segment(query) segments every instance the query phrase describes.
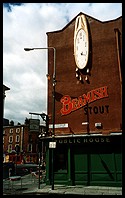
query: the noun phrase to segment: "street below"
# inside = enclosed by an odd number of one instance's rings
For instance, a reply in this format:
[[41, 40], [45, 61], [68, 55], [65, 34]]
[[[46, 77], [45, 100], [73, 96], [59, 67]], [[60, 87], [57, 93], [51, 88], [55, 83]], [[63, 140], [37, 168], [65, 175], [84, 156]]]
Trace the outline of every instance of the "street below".
[[40, 189], [38, 188], [39, 184], [38, 183], [38, 179], [31, 176], [33, 175], [29, 174], [21, 177], [22, 181], [22, 186], [20, 180], [15, 181], [12, 183], [7, 179], [3, 179], [3, 195], [34, 195], [53, 196], [53, 195], [58, 197], [62, 196], [66, 197], [71, 196], [76, 196], [76, 195], [80, 197], [83, 195], [122, 195], [122, 187], [118, 187], [94, 186], [81, 186], [83, 185], [77, 186], [54, 185], [54, 190], [51, 189], [51, 185], [46, 185], [41, 179], [40, 185]]

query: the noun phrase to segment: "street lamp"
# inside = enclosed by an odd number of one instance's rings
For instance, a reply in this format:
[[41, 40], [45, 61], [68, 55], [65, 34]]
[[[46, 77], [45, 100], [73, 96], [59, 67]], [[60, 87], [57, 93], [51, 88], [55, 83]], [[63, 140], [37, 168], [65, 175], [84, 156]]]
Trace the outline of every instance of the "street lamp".
[[[38, 50], [49, 49], [47, 50], [52, 49], [53, 49], [54, 53], [54, 61], [53, 76], [53, 87], [52, 98], [53, 96], [52, 105], [53, 105], [52, 108], [52, 121], [53, 125], [52, 136], [52, 142], [54, 142], [55, 134], [55, 93], [56, 77], [56, 49], [53, 47], [48, 47], [46, 48], [24, 48], [25, 51]], [[52, 190], [54, 190], [54, 148], [52, 148], [52, 181], [51, 179], [52, 183]]]

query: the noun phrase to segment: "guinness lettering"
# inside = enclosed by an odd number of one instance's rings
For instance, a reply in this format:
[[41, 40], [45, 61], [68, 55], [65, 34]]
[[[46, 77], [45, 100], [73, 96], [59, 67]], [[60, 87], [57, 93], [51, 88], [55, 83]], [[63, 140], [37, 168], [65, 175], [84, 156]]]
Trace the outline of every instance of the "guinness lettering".
[[[82, 94], [84, 95], [80, 96], [77, 98], [71, 100], [71, 97], [68, 95], [63, 96], [60, 101], [61, 102], [63, 106], [61, 110], [60, 109], [61, 115], [66, 115], [78, 109], [79, 109], [84, 106], [88, 103], [88, 104], [100, 99], [107, 97], [108, 97], [107, 86], [103, 86], [105, 87], [98, 88], [94, 90], [89, 91], [87, 94]], [[95, 105], [94, 109], [94, 113], [97, 114], [99, 110]], [[102, 112], [103, 114], [104, 108], [103, 106], [100, 110], [100, 112]]]

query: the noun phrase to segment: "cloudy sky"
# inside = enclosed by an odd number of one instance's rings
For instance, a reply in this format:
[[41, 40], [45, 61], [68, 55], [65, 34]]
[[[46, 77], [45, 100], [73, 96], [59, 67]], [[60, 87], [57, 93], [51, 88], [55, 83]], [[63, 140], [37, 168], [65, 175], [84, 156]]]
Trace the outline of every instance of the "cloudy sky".
[[[46, 76], [47, 72], [47, 50], [37, 50], [28, 52], [24, 51], [24, 47], [47, 47], [47, 37], [46, 32], [61, 30], [68, 23], [78, 14], [82, 12], [97, 19], [101, 21], [106, 21], [118, 18], [122, 15], [122, 3], [19, 3], [15, 4], [3, 4], [3, 84], [9, 87], [10, 91], [6, 91], [6, 95], [4, 107], [4, 118], [11, 120], [13, 120], [16, 125], [19, 121], [22, 125], [24, 122], [26, 117], [31, 118], [29, 112], [42, 113], [42, 112], [47, 113], [47, 78]], [[39, 118], [41, 117], [33, 115], [32, 118]]]

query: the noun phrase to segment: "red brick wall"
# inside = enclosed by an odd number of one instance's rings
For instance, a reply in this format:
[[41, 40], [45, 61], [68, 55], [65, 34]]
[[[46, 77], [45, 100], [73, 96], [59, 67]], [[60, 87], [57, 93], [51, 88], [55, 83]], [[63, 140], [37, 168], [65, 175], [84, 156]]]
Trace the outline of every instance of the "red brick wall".
[[[55, 120], [55, 124], [59, 124], [68, 123], [69, 128], [65, 129], [57, 129], [55, 133], [62, 134], [66, 134], [64, 133], [72, 134], [72, 133], [76, 134], [87, 133], [87, 132], [94, 133], [103, 132], [101, 133], [117, 132], [119, 131], [122, 123], [121, 90], [117, 53], [115, 31], [113, 30], [117, 27], [122, 35], [122, 18], [106, 22], [101, 22], [92, 18], [87, 16], [89, 29], [90, 47], [90, 55], [88, 65], [90, 69], [89, 80], [90, 83], [88, 83], [84, 80], [86, 75], [83, 73], [82, 77], [83, 77], [84, 84], [79, 83], [79, 85], [75, 76], [76, 72], [75, 71], [76, 65], [74, 59], [74, 49], [73, 42], [75, 19], [70, 22], [66, 27], [59, 31], [47, 33], [48, 39], [48, 46], [56, 47], [56, 78], [57, 82], [56, 87], [56, 107]], [[88, 118], [83, 107], [66, 115], [61, 115], [60, 111], [63, 107], [60, 100], [63, 96], [68, 95], [73, 99], [88, 93], [90, 91], [96, 89], [107, 86], [108, 97], [103, 98], [92, 102], [88, 105], [89, 109], [89, 113]], [[50, 125], [52, 122], [52, 84], [53, 62], [53, 51], [49, 49], [48, 72], [52, 78], [48, 82], [48, 114], [50, 117]], [[102, 129], [96, 129], [95, 123], [102, 123]], [[89, 118], [89, 129], [87, 129], [87, 125], [82, 125], [82, 123], [88, 121]], [[104, 107], [104, 113], [99, 112], [100, 107], [102, 111]], [[120, 39], [122, 39], [121, 36], [120, 34]], [[98, 109], [98, 113], [96, 112]]]

